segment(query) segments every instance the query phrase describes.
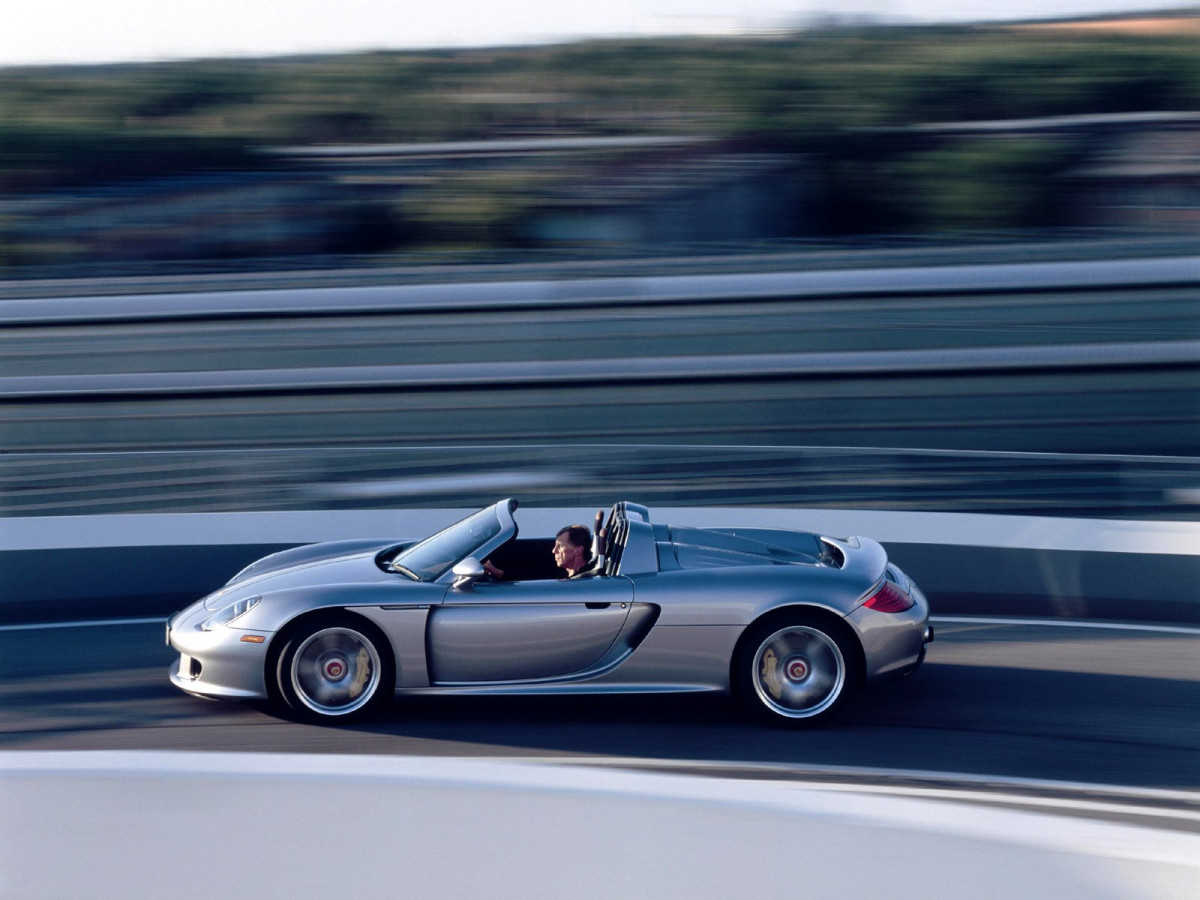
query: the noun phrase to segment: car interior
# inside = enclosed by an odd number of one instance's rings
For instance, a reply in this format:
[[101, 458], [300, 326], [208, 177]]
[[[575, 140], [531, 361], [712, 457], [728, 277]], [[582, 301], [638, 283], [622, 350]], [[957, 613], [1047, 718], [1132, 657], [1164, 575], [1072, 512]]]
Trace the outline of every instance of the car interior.
[[[491, 564], [504, 572], [503, 581], [515, 581], [553, 579], [561, 578], [563, 574], [554, 562], [552, 551], [554, 544], [554, 538], [523, 538], [517, 537], [507, 542], [492, 552], [489, 558]], [[619, 565], [621, 552], [628, 528], [625, 516], [615, 509], [608, 517], [605, 530], [608, 534], [600, 549], [601, 558], [598, 565], [588, 574], [601, 575], [616, 575]]]
[[556, 566], [552, 554], [555, 539], [533, 539], [515, 538], [505, 543], [490, 555], [489, 560], [493, 565], [504, 572], [503, 581], [515, 581], [553, 579], [562, 577], [562, 571]]

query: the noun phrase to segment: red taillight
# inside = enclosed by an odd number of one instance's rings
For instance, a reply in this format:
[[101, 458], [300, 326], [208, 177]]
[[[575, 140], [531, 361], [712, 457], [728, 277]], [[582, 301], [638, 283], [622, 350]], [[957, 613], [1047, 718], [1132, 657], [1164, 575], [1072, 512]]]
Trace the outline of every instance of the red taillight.
[[867, 607], [880, 612], [889, 613], [897, 613], [902, 612], [912, 607], [915, 601], [890, 581], [886, 581], [863, 603]]

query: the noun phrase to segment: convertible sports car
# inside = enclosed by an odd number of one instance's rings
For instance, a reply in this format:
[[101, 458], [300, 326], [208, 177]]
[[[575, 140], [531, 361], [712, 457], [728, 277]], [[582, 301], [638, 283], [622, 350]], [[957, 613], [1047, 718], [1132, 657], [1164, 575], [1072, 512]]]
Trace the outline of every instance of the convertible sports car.
[[[860, 686], [912, 673], [921, 664], [933, 635], [926, 598], [875, 541], [861, 537], [840, 539], [798, 531], [676, 527], [652, 522], [646, 507], [618, 502], [609, 514], [589, 572], [566, 580], [552, 562], [553, 538], [518, 538], [515, 499], [485, 508], [417, 543], [337, 542], [293, 548], [254, 562], [217, 591], [174, 615], [167, 623], [167, 642], [181, 654], [169, 672], [172, 682], [188, 693], [214, 698], [268, 701], [296, 719], [343, 721], [373, 711], [399, 695], [732, 691], [749, 710], [779, 724], [808, 725], [828, 718]], [[499, 581], [486, 572], [484, 561], [504, 571]]]

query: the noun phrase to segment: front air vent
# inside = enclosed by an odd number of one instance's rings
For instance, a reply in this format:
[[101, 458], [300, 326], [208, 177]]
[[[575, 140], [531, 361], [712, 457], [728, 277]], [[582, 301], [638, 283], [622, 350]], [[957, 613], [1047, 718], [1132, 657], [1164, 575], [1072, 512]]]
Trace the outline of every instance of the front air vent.
[[197, 659], [184, 654], [181, 658], [179, 671], [182, 676], [194, 681], [198, 679], [201, 673], [202, 667], [201, 662]]

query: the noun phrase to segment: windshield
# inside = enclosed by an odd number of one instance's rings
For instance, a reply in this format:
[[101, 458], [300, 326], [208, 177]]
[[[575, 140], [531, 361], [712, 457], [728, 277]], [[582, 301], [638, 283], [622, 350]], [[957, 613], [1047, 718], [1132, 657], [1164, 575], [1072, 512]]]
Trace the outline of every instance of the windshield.
[[407, 572], [423, 581], [435, 580], [446, 571], [500, 533], [503, 527], [497, 516], [495, 508], [489, 507], [472, 515], [401, 552], [393, 560], [391, 565], [395, 569]]

